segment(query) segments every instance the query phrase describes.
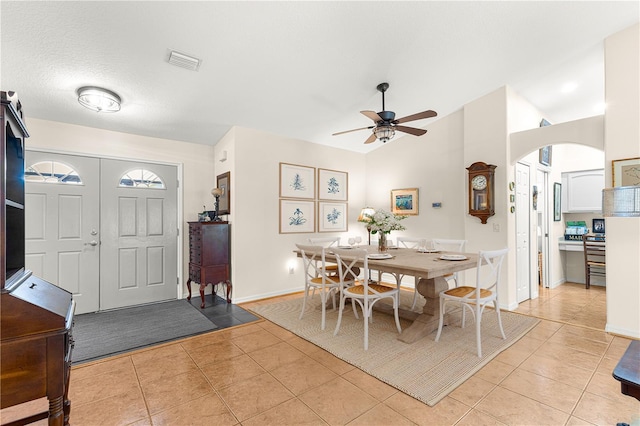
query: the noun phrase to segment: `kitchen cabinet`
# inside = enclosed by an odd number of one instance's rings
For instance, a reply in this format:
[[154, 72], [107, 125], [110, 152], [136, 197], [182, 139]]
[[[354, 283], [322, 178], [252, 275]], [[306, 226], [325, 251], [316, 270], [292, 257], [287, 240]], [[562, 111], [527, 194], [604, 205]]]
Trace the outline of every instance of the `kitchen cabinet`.
[[590, 170], [566, 172], [562, 173], [562, 209], [563, 213], [602, 212], [602, 191], [605, 185], [604, 169], [596, 169]]

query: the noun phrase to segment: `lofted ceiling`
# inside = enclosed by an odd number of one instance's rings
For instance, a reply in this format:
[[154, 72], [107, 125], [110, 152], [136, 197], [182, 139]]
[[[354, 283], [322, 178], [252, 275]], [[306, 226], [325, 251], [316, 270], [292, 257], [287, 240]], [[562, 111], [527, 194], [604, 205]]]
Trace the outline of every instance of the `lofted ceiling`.
[[[375, 86], [384, 81], [391, 85], [385, 96], [386, 107], [400, 117], [433, 108], [442, 117], [460, 109], [463, 105], [507, 84], [539, 109], [552, 124], [600, 114], [604, 100], [604, 38], [639, 22], [639, 1], [505, 1], [495, 2], [427, 1], [423, 2], [377, 1], [260, 2], [176, 1], [2, 1], [0, 5], [1, 33], [1, 60], [0, 79], [2, 90], [16, 91], [25, 106], [25, 116], [154, 137], [214, 145], [233, 126], [242, 126], [289, 137], [365, 153], [382, 145], [380, 141], [364, 146], [370, 131], [365, 130], [332, 137], [332, 133], [373, 124], [359, 110], [381, 111], [381, 97]], [[76, 90], [83, 86], [102, 86], [119, 94], [123, 101], [120, 113], [101, 114], [85, 109], [77, 101]], [[171, 49], [202, 59], [196, 72], [168, 64]], [[410, 123], [422, 129], [438, 117]], [[575, 90], [563, 91], [569, 83]], [[429, 134], [420, 137], [428, 142]]]

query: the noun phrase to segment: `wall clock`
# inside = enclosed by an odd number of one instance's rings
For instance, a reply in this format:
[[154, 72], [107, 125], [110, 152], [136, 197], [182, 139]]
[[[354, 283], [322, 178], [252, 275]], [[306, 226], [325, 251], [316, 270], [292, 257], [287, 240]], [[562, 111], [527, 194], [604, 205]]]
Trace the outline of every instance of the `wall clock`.
[[488, 218], [495, 214], [494, 207], [494, 175], [496, 166], [477, 161], [467, 168], [468, 172], [469, 186], [469, 214], [476, 217], [480, 218], [482, 224], [486, 224]]

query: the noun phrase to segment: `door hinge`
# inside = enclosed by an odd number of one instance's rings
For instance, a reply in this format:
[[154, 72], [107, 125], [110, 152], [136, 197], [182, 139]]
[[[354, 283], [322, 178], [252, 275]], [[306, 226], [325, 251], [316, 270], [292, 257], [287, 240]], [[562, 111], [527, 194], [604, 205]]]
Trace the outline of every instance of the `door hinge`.
[[179, 188], [179, 182], [181, 181], [177, 180], [177, 188]]
[[177, 230], [177, 236], [180, 236], [180, 232], [178, 227]]
[[180, 280], [178, 276], [176, 279], [176, 284], [179, 285], [180, 284]]

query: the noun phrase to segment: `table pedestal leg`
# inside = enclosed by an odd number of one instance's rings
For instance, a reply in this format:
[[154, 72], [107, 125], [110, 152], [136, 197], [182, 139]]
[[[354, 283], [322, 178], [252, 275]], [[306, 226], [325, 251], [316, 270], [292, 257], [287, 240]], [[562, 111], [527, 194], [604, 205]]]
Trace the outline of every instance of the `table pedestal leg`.
[[[422, 338], [437, 330], [439, 323], [439, 293], [448, 289], [447, 281], [442, 277], [435, 277], [437, 278], [427, 279], [421, 278], [417, 285], [418, 293], [425, 297], [426, 302], [423, 308], [423, 313], [416, 318], [411, 326], [403, 330], [397, 340], [407, 343], [413, 343]], [[446, 314], [443, 323], [448, 324], [448, 314]]]

